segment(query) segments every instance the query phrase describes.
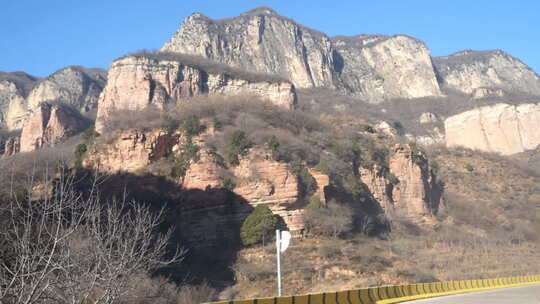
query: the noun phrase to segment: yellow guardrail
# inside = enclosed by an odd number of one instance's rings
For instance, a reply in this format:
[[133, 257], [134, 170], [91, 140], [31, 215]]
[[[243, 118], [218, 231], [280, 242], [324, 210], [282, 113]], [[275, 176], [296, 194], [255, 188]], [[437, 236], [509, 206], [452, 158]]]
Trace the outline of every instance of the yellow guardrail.
[[350, 290], [335, 292], [328, 292], [313, 294], [241, 300], [216, 302], [205, 304], [380, 304], [399, 303], [419, 299], [471, 292], [477, 291], [522, 286], [540, 284], [540, 276], [520, 276], [515, 277], [475, 280], [470, 280], [443, 282], [423, 283], [400, 285], [374, 287], [355, 290]]

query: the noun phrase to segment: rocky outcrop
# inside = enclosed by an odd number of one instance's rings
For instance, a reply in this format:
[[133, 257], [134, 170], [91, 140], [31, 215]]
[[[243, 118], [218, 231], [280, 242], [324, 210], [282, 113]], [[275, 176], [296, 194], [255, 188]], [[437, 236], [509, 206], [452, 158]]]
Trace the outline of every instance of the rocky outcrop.
[[104, 70], [98, 69], [91, 69], [75, 66], [71, 66], [60, 70], [43, 79], [39, 79], [22, 73], [4, 73], [4, 81], [0, 74], [0, 123], [10, 130], [20, 129], [28, 118], [34, 113], [39, 111], [39, 105], [46, 102], [50, 102], [68, 104], [82, 112], [86, 112], [96, 108], [99, 95], [106, 81], [106, 75]]
[[272, 74], [282, 75], [288, 78], [298, 87], [304, 88], [325, 86], [334, 87], [335, 76], [333, 68], [334, 64], [334, 51], [330, 39], [324, 34], [300, 25], [292, 20], [280, 16], [270, 8], [260, 7], [234, 18], [218, 20], [211, 19], [199, 13], [194, 14], [183, 21], [179, 29], [161, 50], [202, 56], [218, 62], [248, 70]]
[[442, 96], [433, 68], [429, 50], [422, 41], [403, 35], [392, 36], [374, 35], [360, 35], [352, 37], [339, 36], [332, 39], [335, 46], [341, 56], [342, 66], [340, 73], [343, 86], [356, 95], [372, 102], [381, 102], [385, 100], [404, 98], [417, 98], [431, 96]]
[[[472, 51], [468, 50], [458, 52], [449, 56], [439, 57], [434, 58], [434, 64], [443, 86], [468, 94], [484, 95], [486, 89], [491, 90], [498, 95], [503, 90], [507, 92], [515, 94], [540, 95], [540, 77], [532, 70], [521, 61], [499, 50], [491, 51]], [[484, 92], [474, 90], [483, 88]]]
[[406, 216], [413, 218], [419, 218], [434, 214], [438, 209], [440, 198], [442, 193], [442, 189], [435, 176], [432, 172], [427, 159], [424, 154], [415, 148], [408, 145], [398, 145], [393, 147], [389, 161], [388, 168], [384, 169], [376, 165], [373, 169], [359, 168], [361, 179], [368, 187], [373, 197], [381, 206], [389, 216], [395, 215]]
[[35, 150], [45, 146], [52, 146], [82, 131], [89, 126], [88, 121], [82, 117], [77, 111], [68, 106], [62, 105], [51, 105], [44, 103], [39, 105], [37, 112], [27, 120], [22, 130], [20, 142], [20, 152], [27, 152]]
[[483, 151], [500, 153], [504, 155], [509, 155], [535, 149], [540, 143], [540, 104], [529, 104], [513, 105], [501, 103], [496, 105], [482, 107], [471, 110], [449, 117], [445, 120], [446, 140], [446, 146], [451, 147], [460, 146], [472, 149], [477, 149]]
[[[298, 180], [287, 164], [273, 160], [270, 152], [260, 148], [252, 148], [248, 155], [240, 158], [238, 165], [227, 168], [217, 163], [211, 153], [205, 146], [205, 134], [190, 139], [199, 148], [197, 161], [191, 161], [185, 175], [177, 180], [178, 184], [187, 191], [193, 190], [208, 191], [222, 188], [224, 178], [230, 178], [233, 182], [231, 190], [234, 195], [243, 199], [252, 207], [259, 205], [266, 205], [276, 214], [280, 216], [291, 231], [298, 232], [302, 230], [304, 226], [302, 217], [303, 209], [295, 207], [297, 202], [302, 199], [302, 195]], [[160, 130], [146, 131], [128, 130], [120, 132], [103, 144], [96, 144], [84, 160], [84, 165], [104, 173], [113, 174], [120, 172], [138, 173], [147, 170], [152, 163], [169, 156], [178, 157], [182, 147], [187, 139], [178, 132], [171, 134]], [[329, 183], [329, 177], [314, 169], [309, 169], [317, 186], [314, 194], [320, 197], [325, 202], [325, 190]], [[241, 215], [245, 217], [250, 212], [242, 209], [246, 214]]]
[[160, 108], [166, 104], [182, 102], [191, 97], [204, 94], [220, 96], [249, 95], [268, 100], [277, 105], [289, 109], [294, 108], [296, 101], [296, 95], [294, 87], [291, 83], [272, 76], [242, 72], [192, 56], [158, 53], [142, 53], [122, 58], [113, 63], [109, 72], [107, 85], [100, 98], [96, 126], [97, 132], [102, 132], [111, 113], [118, 110], [140, 110], [150, 105]]

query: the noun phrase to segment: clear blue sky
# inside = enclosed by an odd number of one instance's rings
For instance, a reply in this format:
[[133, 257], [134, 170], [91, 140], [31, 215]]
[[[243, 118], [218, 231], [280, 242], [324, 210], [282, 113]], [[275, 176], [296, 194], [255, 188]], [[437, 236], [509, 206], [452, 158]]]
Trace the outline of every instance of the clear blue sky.
[[394, 0], [357, 0], [309, 1], [299, 0], [277, 1], [251, 1], [127, 0], [1, 0], [0, 5], [0, 70], [7, 71], [21, 70], [39, 76], [45, 76], [67, 65], [80, 65], [106, 68], [115, 58], [139, 49], [158, 49], [175, 32], [182, 20], [194, 12], [200, 12], [212, 18], [220, 18], [234, 16], [258, 6], [265, 5], [272, 7], [280, 14], [294, 19], [298, 22], [331, 35], [380, 34], [406, 34], [424, 40], [435, 56], [446, 55], [461, 49], [501, 49], [521, 59], [538, 73], [540, 69], [540, 0], [509, 0]]

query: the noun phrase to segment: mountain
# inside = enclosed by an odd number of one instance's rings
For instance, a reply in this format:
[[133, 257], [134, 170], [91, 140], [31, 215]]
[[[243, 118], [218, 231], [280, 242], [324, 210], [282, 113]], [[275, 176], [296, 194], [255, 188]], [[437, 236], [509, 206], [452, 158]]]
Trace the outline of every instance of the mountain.
[[403, 35], [388, 36], [384, 35], [359, 35], [351, 37], [339, 36], [333, 37], [299, 24], [267, 7], [259, 7], [237, 17], [214, 20], [197, 12], [183, 21], [178, 30], [162, 47], [161, 51], [198, 55], [219, 62], [248, 70], [280, 75], [288, 79], [298, 88], [312, 88], [321, 87], [334, 89], [372, 103], [379, 103], [386, 100], [442, 96], [441, 87], [468, 94], [480, 96], [515, 94], [540, 95], [539, 77], [520, 61], [501, 51], [462, 51], [449, 56], [432, 58], [428, 49], [422, 41]]
[[101, 69], [94, 69], [77, 66], [70, 66], [57, 71], [45, 78], [39, 79], [19, 72], [11, 73], [4, 73], [0, 74], [0, 124], [10, 130], [14, 130], [22, 128], [27, 118], [34, 112], [38, 110], [38, 106], [45, 102], [51, 102], [67, 104], [83, 112], [91, 111], [97, 108], [98, 97], [106, 82], [106, 71]]
[[435, 57], [433, 60], [437, 73], [440, 77], [442, 86], [468, 94], [474, 94], [482, 89], [488, 89], [495, 93], [497, 89], [510, 93], [525, 95], [540, 95], [540, 77], [531, 69], [518, 59], [500, 50], [486, 51], [479, 51], [465, 50], [447, 56], [439, 57]]

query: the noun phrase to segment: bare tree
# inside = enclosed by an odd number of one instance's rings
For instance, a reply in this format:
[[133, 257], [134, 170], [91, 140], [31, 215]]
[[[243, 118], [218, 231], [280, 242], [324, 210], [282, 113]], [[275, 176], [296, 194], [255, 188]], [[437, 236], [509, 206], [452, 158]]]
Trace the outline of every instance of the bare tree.
[[0, 261], [0, 303], [73, 303], [114, 303], [130, 291], [130, 280], [137, 276], [149, 274], [162, 267], [181, 261], [184, 250], [169, 250], [170, 231], [163, 233], [159, 231], [162, 221], [164, 210], [154, 212], [144, 205], [124, 200], [101, 203], [93, 186], [89, 195], [83, 195], [74, 189], [75, 178], [69, 174], [60, 174], [60, 178], [53, 181], [49, 179], [45, 184], [46, 194], [39, 200], [33, 200], [35, 187], [27, 187], [26, 200], [11, 194], [1, 207], [7, 227], [0, 233], [1, 241], [9, 246], [9, 254]]

